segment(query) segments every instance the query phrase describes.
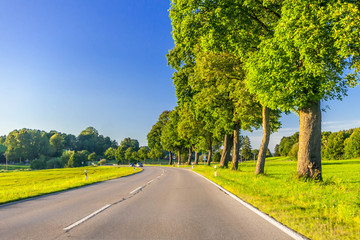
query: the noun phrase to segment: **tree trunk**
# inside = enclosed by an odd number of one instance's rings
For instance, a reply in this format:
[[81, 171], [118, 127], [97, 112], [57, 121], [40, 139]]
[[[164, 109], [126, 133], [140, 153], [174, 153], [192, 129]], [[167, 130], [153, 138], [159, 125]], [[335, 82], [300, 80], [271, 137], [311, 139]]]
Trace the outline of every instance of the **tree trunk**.
[[198, 158], [198, 153], [196, 150], [195, 153], [194, 165], [198, 165], [198, 161], [199, 157]]
[[179, 148], [178, 153], [178, 165], [180, 165], [181, 161], [181, 151]]
[[169, 153], [169, 165], [172, 165], [172, 154], [170, 150]]
[[238, 169], [239, 155], [239, 123], [236, 123], [235, 126], [235, 128], [233, 132], [233, 148], [232, 165], [232, 170], [236, 170]]
[[316, 179], [318, 180], [322, 180], [321, 153], [321, 118], [320, 101], [312, 103], [309, 107], [299, 110], [300, 129], [299, 130], [299, 145], [298, 158], [297, 171], [299, 176]]
[[191, 164], [192, 152], [192, 148], [191, 144], [189, 148], [188, 159], [187, 164], [190, 165]]
[[210, 141], [210, 144], [208, 150], [208, 154], [207, 165], [210, 166], [211, 165], [212, 155], [212, 141]]
[[266, 153], [267, 151], [270, 138], [270, 134], [269, 117], [269, 108], [268, 108], [264, 106], [262, 108], [262, 123], [263, 131], [262, 142], [259, 150], [256, 167], [255, 172], [255, 174], [264, 174], [264, 170]]
[[228, 163], [230, 158], [230, 153], [233, 142], [232, 144], [232, 136], [230, 134], [226, 134], [224, 138], [224, 144], [222, 153], [219, 166], [222, 167], [228, 167]]

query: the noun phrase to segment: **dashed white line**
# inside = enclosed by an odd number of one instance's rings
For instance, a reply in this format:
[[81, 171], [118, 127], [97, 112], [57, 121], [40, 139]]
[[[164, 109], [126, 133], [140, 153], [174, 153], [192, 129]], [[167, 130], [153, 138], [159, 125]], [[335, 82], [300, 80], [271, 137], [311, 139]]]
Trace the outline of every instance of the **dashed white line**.
[[139, 187], [130, 192], [130, 194], [131, 194], [138, 191], [142, 189], [142, 187]]
[[154, 181], [154, 179], [150, 181], [146, 184], [149, 184]]
[[111, 204], [109, 204], [100, 209], [96, 211], [84, 218], [65, 228], [64, 229], [66, 232], [77, 226], [91, 218], [103, 211], [111, 206]]

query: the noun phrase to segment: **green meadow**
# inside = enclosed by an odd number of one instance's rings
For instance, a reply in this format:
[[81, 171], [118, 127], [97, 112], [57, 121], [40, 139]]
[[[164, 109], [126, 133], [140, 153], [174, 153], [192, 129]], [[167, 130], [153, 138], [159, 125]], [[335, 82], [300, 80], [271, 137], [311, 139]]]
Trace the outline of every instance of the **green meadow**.
[[19, 170], [30, 170], [30, 166], [28, 165], [7, 165], [9, 166], [4, 165], [0, 165], [0, 172], [6, 171], [6, 167], [8, 171]]
[[323, 182], [306, 181], [297, 178], [296, 171], [296, 161], [292, 161], [288, 158], [266, 158], [266, 175], [254, 176], [255, 163], [251, 161], [240, 164], [240, 171], [232, 171], [228, 169], [217, 169], [217, 177], [214, 177], [214, 165], [210, 167], [201, 165], [193, 166], [195, 171], [210, 179], [241, 198], [289, 227], [311, 239], [360, 239], [360, 159], [328, 161], [323, 161]]
[[[142, 171], [141, 169], [137, 168], [136, 169], [129, 167], [116, 167], [108, 166], [96, 167], [88, 166], [90, 167], [72, 168], [67, 168], [32, 171], [18, 171], [0, 172], [0, 204], [28, 198], [78, 187], [98, 182], [104, 181], [129, 175]], [[88, 180], [85, 180], [84, 172], [85, 168], [87, 171]]]

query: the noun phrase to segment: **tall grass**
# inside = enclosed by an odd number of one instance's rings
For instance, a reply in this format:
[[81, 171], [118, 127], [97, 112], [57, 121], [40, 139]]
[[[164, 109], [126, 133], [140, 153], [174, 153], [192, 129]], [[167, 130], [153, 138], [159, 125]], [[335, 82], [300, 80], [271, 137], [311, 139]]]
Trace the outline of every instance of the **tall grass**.
[[[92, 167], [70, 168], [57, 169], [33, 171], [13, 172], [4, 172], [0, 173], [0, 204], [45, 194], [64, 190], [86, 185], [93, 183], [107, 180], [133, 174], [143, 170], [136, 168], [136, 169], [128, 167], [108, 167]], [[87, 180], [85, 180], [84, 170], [87, 169]]]
[[329, 161], [323, 161], [323, 182], [306, 181], [296, 178], [296, 161], [291, 161], [287, 158], [268, 158], [266, 161], [266, 175], [254, 176], [255, 162], [246, 162], [240, 165], [240, 171], [232, 171], [228, 169], [217, 169], [217, 177], [214, 177], [214, 166], [210, 167], [204, 166], [194, 166], [194, 170], [222, 186], [244, 200], [288, 226], [302, 234], [312, 239], [360, 239], [360, 159]]

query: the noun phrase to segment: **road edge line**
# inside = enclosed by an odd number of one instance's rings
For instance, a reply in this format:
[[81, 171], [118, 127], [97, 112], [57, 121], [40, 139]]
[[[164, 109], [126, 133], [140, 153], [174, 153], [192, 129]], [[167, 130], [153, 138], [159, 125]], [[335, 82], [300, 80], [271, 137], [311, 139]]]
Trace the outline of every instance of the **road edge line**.
[[273, 225], [287, 234], [291, 237], [297, 240], [309, 240], [309, 239], [290, 228], [286, 226], [280, 222], [266, 214], [262, 212], [258, 209], [250, 204], [246, 202], [234, 194], [225, 189], [221, 186], [202, 175], [194, 171], [190, 170], [188, 170], [194, 173], [203, 178], [214, 185], [222, 191], [224, 192], [237, 201], [247, 208], [261, 217]]
[[109, 204], [96, 211], [85, 217], [78, 221], [63, 229], [64, 230], [67, 232], [71, 230], [73, 228], [81, 224], [91, 218], [103, 211], [111, 206], [111, 204]]

